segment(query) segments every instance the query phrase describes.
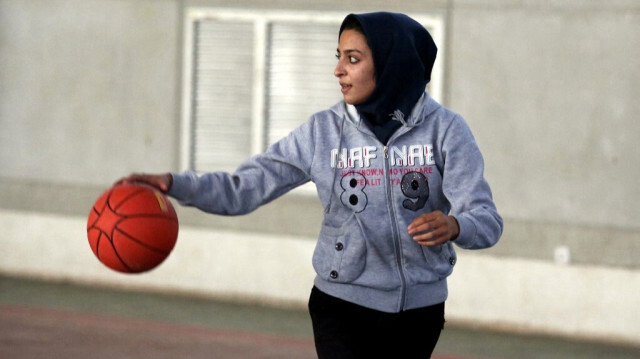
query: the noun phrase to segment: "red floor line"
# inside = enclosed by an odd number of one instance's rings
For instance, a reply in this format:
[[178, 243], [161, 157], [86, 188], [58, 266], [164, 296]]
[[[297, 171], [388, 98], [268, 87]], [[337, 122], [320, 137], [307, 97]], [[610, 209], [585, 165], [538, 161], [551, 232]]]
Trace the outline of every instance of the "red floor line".
[[313, 346], [313, 339], [296, 338], [279, 335], [236, 330], [210, 328], [205, 326], [165, 322], [142, 319], [96, 314], [58, 309], [0, 305], [0, 317], [30, 317], [40, 321], [62, 321], [83, 326], [116, 329], [137, 329], [169, 334], [174, 333], [186, 334], [191, 336], [233, 340], [261, 344], [296, 346], [306, 347]]

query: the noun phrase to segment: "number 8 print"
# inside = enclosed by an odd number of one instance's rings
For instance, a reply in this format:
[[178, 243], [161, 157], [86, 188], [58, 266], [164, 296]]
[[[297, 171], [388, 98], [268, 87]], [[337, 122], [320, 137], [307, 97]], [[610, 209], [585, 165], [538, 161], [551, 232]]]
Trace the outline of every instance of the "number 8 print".
[[344, 205], [352, 208], [356, 213], [360, 213], [366, 208], [368, 201], [367, 194], [363, 191], [366, 186], [366, 179], [362, 174], [351, 172], [342, 177], [340, 185], [341, 184], [343, 191], [340, 197], [341, 201]]

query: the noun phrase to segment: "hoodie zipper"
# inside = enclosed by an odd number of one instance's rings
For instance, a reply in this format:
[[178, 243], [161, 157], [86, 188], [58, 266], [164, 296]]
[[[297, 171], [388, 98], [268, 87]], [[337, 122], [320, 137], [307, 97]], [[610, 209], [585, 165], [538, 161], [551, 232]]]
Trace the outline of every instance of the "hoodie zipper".
[[[391, 221], [392, 237], [394, 244], [396, 263], [401, 282], [401, 295], [398, 307], [398, 311], [403, 311], [405, 307], [407, 284], [406, 276], [404, 271], [402, 251], [402, 246], [398, 232], [397, 217], [394, 209], [391, 189], [392, 187], [390, 171], [389, 150], [388, 144], [383, 146], [383, 150], [384, 162], [383, 160], [384, 170], [385, 186], [388, 209]], [[388, 142], [389, 143], [394, 139], [407, 132], [409, 130], [402, 131], [401, 127], [391, 137]], [[377, 139], [373, 133], [368, 133], [367, 135], [377, 140]], [[359, 130], [362, 132], [367, 133], [361, 130]]]
[[388, 145], [384, 145], [384, 169], [386, 186], [387, 202], [391, 220], [392, 238], [394, 242], [395, 255], [401, 282], [401, 296], [399, 304], [399, 311], [404, 311], [406, 294], [406, 279], [404, 271], [402, 252], [402, 246], [398, 232], [396, 214], [394, 209], [391, 188], [390, 167], [388, 149], [389, 151]]

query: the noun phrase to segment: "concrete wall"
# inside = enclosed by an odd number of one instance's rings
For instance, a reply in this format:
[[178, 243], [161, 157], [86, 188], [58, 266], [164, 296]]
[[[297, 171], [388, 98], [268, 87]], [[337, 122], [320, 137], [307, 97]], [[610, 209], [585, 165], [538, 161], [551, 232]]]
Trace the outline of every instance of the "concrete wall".
[[96, 261], [85, 240], [85, 219], [94, 200], [114, 179], [133, 171], [178, 170], [180, 128], [182, 24], [184, 7], [193, 6], [358, 12], [382, 9], [405, 12], [442, 14], [446, 21], [445, 104], [463, 115], [473, 129], [487, 162], [487, 175], [506, 226], [502, 241], [493, 249], [477, 252], [459, 251], [460, 260], [452, 279], [447, 313], [450, 320], [496, 327], [627, 342], [640, 345], [636, 291], [640, 286], [640, 234], [637, 178], [640, 173], [640, 151], [633, 141], [640, 128], [635, 118], [640, 109], [635, 97], [640, 94], [640, 4], [634, 1], [552, 1], [500, 0], [410, 1], [390, 5], [385, 1], [316, 1], [307, 3], [282, 1], [71, 0], [0, 0], [0, 227], [0, 272], [113, 286], [183, 292], [284, 305], [304, 305], [313, 276], [310, 260], [322, 210], [315, 199], [295, 194], [282, 198], [246, 217], [230, 218], [207, 216], [190, 209], [180, 209], [181, 231], [178, 245], [166, 263], [152, 273], [128, 277], [107, 270]]
[[174, 1], [0, 1], [0, 84], [2, 91], [0, 106], [1, 176], [58, 183], [89, 184], [107, 184], [118, 174], [136, 170], [159, 170], [175, 164], [178, 94], [180, 6]]
[[[451, 90], [450, 105], [466, 113], [487, 155], [489, 171], [502, 210], [514, 219], [580, 224], [590, 226], [606, 226], [639, 228], [640, 205], [628, 199], [640, 197], [640, 189], [636, 185], [640, 167], [640, 148], [635, 145], [640, 123], [632, 120], [640, 111], [640, 102], [635, 100], [640, 92], [640, 69], [636, 60], [640, 58], [639, 9], [612, 5], [603, 1], [600, 6], [527, 6], [497, 7], [475, 6], [479, 1], [462, 1], [454, 12], [452, 22]], [[503, 194], [509, 196], [518, 193], [519, 201], [502, 199]]]

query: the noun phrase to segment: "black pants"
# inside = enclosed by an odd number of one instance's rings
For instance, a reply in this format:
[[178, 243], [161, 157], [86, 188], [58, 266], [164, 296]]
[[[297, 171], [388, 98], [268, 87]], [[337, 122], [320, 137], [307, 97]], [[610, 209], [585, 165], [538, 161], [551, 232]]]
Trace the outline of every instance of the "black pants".
[[313, 287], [309, 302], [309, 310], [312, 321], [316, 349], [319, 359], [376, 358], [430, 358], [444, 325], [444, 303], [422, 308], [414, 309], [396, 313], [386, 313], [363, 307], [328, 295]]

